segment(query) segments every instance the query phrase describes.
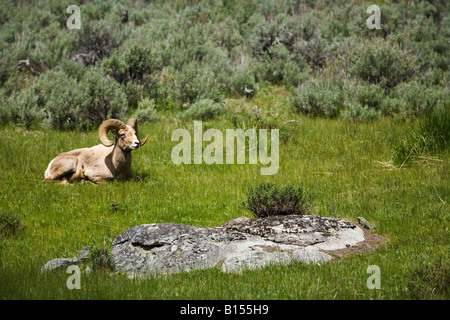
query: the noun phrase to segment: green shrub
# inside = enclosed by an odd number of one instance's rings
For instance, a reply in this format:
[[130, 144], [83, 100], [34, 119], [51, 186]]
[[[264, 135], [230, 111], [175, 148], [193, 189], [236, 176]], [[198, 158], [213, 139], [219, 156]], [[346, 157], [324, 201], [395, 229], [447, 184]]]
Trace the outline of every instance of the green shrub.
[[91, 68], [86, 72], [85, 76], [80, 83], [81, 99], [80, 105], [77, 111], [77, 116], [81, 127], [85, 127], [93, 125], [98, 125], [105, 120], [112, 118], [123, 118], [128, 110], [128, 105], [125, 94], [123, 92], [120, 85], [110, 77], [102, 73], [100, 69]]
[[227, 16], [221, 21], [215, 25], [212, 37], [213, 41], [219, 43], [221, 48], [225, 51], [232, 55], [238, 54], [242, 51], [243, 47], [244, 41], [243, 37], [240, 31], [240, 27], [236, 20], [231, 16]]
[[390, 95], [386, 95], [381, 105], [382, 114], [387, 115], [395, 115], [402, 118], [406, 119], [407, 117], [406, 113], [403, 110], [404, 101], [400, 98], [398, 98], [395, 96], [391, 97]]
[[224, 99], [225, 89], [224, 84], [217, 80], [216, 76], [210, 66], [196, 61], [193, 61], [186, 65], [180, 70], [174, 72], [173, 81], [168, 86], [165, 96], [174, 100], [181, 104], [186, 103], [193, 103], [198, 100], [209, 99], [216, 101], [220, 101]]
[[280, 44], [271, 46], [268, 50], [266, 54], [259, 57], [253, 68], [253, 72], [257, 77], [258, 80], [270, 81], [271, 83], [280, 84], [284, 84], [290, 86], [297, 86], [304, 80], [305, 76], [303, 72], [306, 70], [306, 63], [303, 59], [301, 62], [295, 61], [294, 57], [284, 45]]
[[132, 45], [124, 50], [117, 50], [109, 57], [102, 61], [102, 67], [106, 73], [113, 77], [118, 82], [122, 84], [128, 82], [140, 83], [145, 83], [149, 76], [156, 71], [159, 71], [160, 67], [155, 60], [153, 52], [147, 47], [141, 47], [136, 45]]
[[133, 117], [138, 119], [141, 122], [149, 122], [156, 121], [160, 119], [160, 116], [158, 112], [155, 107], [155, 102], [154, 100], [150, 100], [147, 98], [145, 98], [139, 102], [137, 110], [133, 113]]
[[384, 90], [379, 86], [375, 84], [369, 84], [363, 83], [347, 89], [350, 92], [348, 93], [353, 94], [354, 99], [358, 102], [363, 106], [365, 106], [379, 110], [383, 101], [385, 94]]
[[42, 70], [46, 70], [54, 68], [62, 61], [71, 57], [74, 53], [77, 47], [77, 37], [76, 33], [70, 32], [65, 27], [61, 28], [58, 22], [54, 21], [47, 26], [39, 30], [38, 34], [30, 44], [28, 52], [31, 60], [35, 65], [35, 69]]
[[14, 17], [14, 12], [18, 11], [17, 10], [15, 3], [12, 1], [2, 1], [0, 5], [0, 25], [2, 25], [6, 23], [13, 17]]
[[442, 35], [446, 37], [450, 37], [450, 15], [446, 15], [442, 18], [441, 23], [441, 29]]
[[288, 59], [285, 64], [284, 62], [282, 73], [283, 79], [281, 83], [288, 87], [296, 87], [305, 81], [308, 77], [308, 73], [310, 70], [306, 64], [307, 63], [301, 63], [299, 64], [292, 59]]
[[342, 83], [333, 79], [329, 80], [321, 79], [314, 79], [301, 85], [291, 100], [291, 102], [295, 109], [300, 112], [317, 116], [322, 116], [330, 118], [333, 118], [339, 115], [340, 110], [344, 103], [344, 96], [342, 88]]
[[68, 59], [63, 61], [53, 70], [56, 71], [60, 71], [64, 72], [67, 76], [68, 78], [72, 78], [78, 82], [82, 79], [83, 79], [85, 74], [88, 69], [89, 68], [85, 66], [81, 63], [72, 61], [73, 60]]
[[415, 59], [411, 54], [397, 46], [384, 41], [372, 41], [367, 45], [363, 45], [354, 51], [349, 53], [349, 62], [348, 73], [352, 76], [371, 83], [381, 85], [379, 86], [384, 89], [396, 87], [399, 83], [406, 81], [416, 74], [418, 70]]
[[250, 30], [248, 42], [252, 55], [255, 60], [251, 67], [257, 81], [269, 81], [273, 83], [284, 84], [290, 86], [296, 86], [303, 81], [305, 77], [304, 73], [307, 68], [307, 63], [304, 52], [298, 49], [296, 41], [302, 37], [303, 28], [297, 19], [288, 16], [284, 14], [279, 14], [272, 20], [264, 19], [261, 15], [255, 14], [252, 18], [256, 21]]
[[333, 10], [329, 19], [325, 20], [323, 24], [320, 29], [320, 33], [321, 37], [330, 41], [337, 39], [341, 40], [351, 35], [351, 23], [348, 22], [353, 20], [355, 11], [357, 12], [359, 7], [352, 3], [346, 3], [342, 6], [338, 6], [337, 10]]
[[[119, 84], [96, 68], [86, 68], [84, 75], [78, 74], [83, 77], [77, 82], [75, 78], [69, 77], [63, 70], [51, 70], [43, 73], [36, 82], [36, 90], [33, 90], [33, 98], [32, 102], [36, 104], [42, 112], [42, 117], [49, 123], [52, 128], [61, 130], [72, 129], [80, 129], [98, 125], [103, 121], [110, 118], [123, 118], [128, 110], [128, 104]], [[23, 108], [19, 101], [18, 107]]]
[[94, 23], [84, 23], [79, 33], [78, 42], [79, 53], [89, 54], [92, 58], [92, 62], [100, 61], [107, 56], [122, 43], [124, 36], [120, 30], [116, 27], [113, 27], [108, 25], [102, 21]]
[[160, 78], [159, 73], [161, 66], [150, 48], [133, 45], [123, 50], [117, 50], [109, 57], [102, 61], [102, 69], [109, 75], [122, 85], [123, 90], [125, 93], [130, 106], [136, 106], [138, 102], [145, 96], [154, 98], [158, 98], [158, 90]]
[[381, 115], [381, 107], [385, 97], [384, 90], [377, 85], [363, 82], [362, 83], [358, 83], [351, 81], [347, 81], [343, 87], [345, 94], [345, 108], [341, 114], [346, 118], [355, 121], [366, 122], [378, 119]]
[[52, 128], [60, 130], [64, 129], [74, 129], [79, 125], [80, 117], [79, 119], [78, 109], [81, 102], [81, 93], [77, 81], [73, 78], [68, 77], [63, 71], [50, 70], [42, 74], [38, 79], [37, 84], [39, 99], [46, 113], [46, 120]]
[[205, 120], [212, 119], [224, 113], [225, 109], [221, 104], [217, 103], [210, 99], [203, 99], [198, 101], [193, 104], [186, 110], [178, 114], [178, 117], [183, 120]]
[[[312, 11], [303, 17], [300, 22], [300, 37], [297, 37], [295, 42], [292, 47], [292, 52], [297, 63], [301, 63], [302, 60], [307, 62], [312, 70], [318, 70], [327, 66], [327, 61], [331, 60], [338, 54], [343, 54], [342, 50], [345, 43], [342, 39], [336, 40], [330, 37], [324, 30], [324, 25], [326, 22], [320, 17], [316, 15], [315, 11]], [[343, 21], [335, 22], [332, 27], [340, 28], [349, 25], [348, 21], [342, 22]], [[337, 28], [335, 31], [338, 32]]]
[[39, 97], [35, 90], [34, 86], [30, 86], [19, 93], [14, 98], [12, 102], [11, 111], [11, 117], [13, 122], [20, 125], [24, 126], [28, 130], [31, 126], [33, 124], [40, 120], [44, 119], [45, 115], [44, 109], [39, 103]]
[[422, 116], [434, 110], [441, 109], [450, 104], [450, 92], [446, 91], [438, 87], [426, 85], [416, 81], [410, 81], [410, 82], [399, 84], [392, 93], [392, 97], [398, 99], [399, 103], [399, 112], [403, 113], [407, 116]]
[[247, 198], [243, 203], [243, 208], [253, 213], [257, 217], [261, 218], [279, 215], [306, 214], [310, 214], [311, 205], [312, 201], [310, 196], [305, 192], [303, 188], [289, 184], [278, 185], [271, 183], [262, 183], [254, 187], [250, 188], [247, 193]]
[[[95, 21], [101, 19], [105, 20], [109, 22], [110, 22], [109, 17], [109, 13], [114, 10], [112, 10], [115, 4], [114, 2], [102, 1], [91, 1], [87, 3], [86, 4], [82, 10], [82, 14], [84, 14], [85, 19], [89, 21]], [[118, 23], [118, 19], [114, 20], [116, 21], [111, 21], [113, 23]]]
[[66, 21], [69, 16], [69, 15], [66, 11], [68, 6], [69, 6], [74, 3], [69, 0], [61, 0], [59, 1], [53, 1], [49, 3], [48, 4], [45, 9], [47, 9], [44, 11], [50, 11], [55, 20], [60, 22], [60, 26], [62, 27], [66, 27]]
[[302, 40], [295, 42], [295, 51], [298, 56], [303, 57], [306, 61], [313, 69], [317, 69], [322, 68], [326, 66], [326, 62], [330, 55], [330, 50], [326, 41], [319, 37], [317, 38], [313, 38], [308, 41]]
[[252, 54], [254, 57], [263, 56], [268, 52], [271, 47], [277, 44], [276, 39], [281, 35], [282, 29], [279, 21], [274, 20], [270, 21], [266, 20], [263, 15], [259, 13], [255, 13], [251, 18], [247, 25], [249, 29], [248, 34], [249, 35], [248, 44]]
[[139, 26], [143, 24], [147, 21], [149, 20], [149, 18], [146, 11], [136, 9], [134, 10], [132, 10], [129, 14], [129, 20], [133, 22], [135, 26]]
[[381, 112], [376, 110], [377, 109], [358, 103], [351, 103], [346, 106], [346, 108], [343, 112], [343, 117], [354, 121], [365, 122], [373, 121], [379, 119]]
[[240, 70], [236, 72], [234, 76], [231, 80], [231, 84], [230, 91], [231, 94], [236, 96], [240, 96], [244, 95], [244, 91], [246, 87], [247, 89], [251, 90], [255, 90], [255, 79], [253, 75], [249, 73], [249, 69], [243, 69], [245, 70]]

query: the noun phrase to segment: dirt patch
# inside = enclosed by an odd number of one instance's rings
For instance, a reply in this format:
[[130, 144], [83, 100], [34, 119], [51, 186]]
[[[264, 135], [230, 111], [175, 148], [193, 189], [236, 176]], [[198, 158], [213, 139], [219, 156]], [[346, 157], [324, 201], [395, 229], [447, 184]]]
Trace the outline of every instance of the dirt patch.
[[353, 223], [362, 229], [364, 233], [365, 240], [353, 246], [349, 246], [349, 247], [337, 250], [322, 250], [322, 251], [331, 255], [335, 258], [345, 258], [347, 255], [369, 251], [374, 251], [381, 246], [388, 243], [388, 239], [374, 232], [368, 230], [358, 223]]

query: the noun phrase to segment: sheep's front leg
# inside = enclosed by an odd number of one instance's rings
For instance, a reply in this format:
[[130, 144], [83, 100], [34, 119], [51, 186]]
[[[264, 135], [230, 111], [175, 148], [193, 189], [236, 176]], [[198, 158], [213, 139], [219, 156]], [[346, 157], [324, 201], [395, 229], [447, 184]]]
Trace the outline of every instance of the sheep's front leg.
[[74, 174], [70, 177], [69, 182], [71, 183], [77, 180], [84, 180], [85, 178], [85, 174], [84, 167], [81, 165], [79, 165], [79, 161], [77, 161], [77, 168]]
[[103, 183], [107, 181], [108, 180], [100, 176], [95, 176], [97, 177], [91, 177], [88, 179], [96, 184], [98, 184]]
[[92, 183], [97, 184], [102, 183], [108, 181], [103, 176], [95, 174], [90, 170], [86, 170], [85, 172], [84, 170], [84, 181], [88, 181]]

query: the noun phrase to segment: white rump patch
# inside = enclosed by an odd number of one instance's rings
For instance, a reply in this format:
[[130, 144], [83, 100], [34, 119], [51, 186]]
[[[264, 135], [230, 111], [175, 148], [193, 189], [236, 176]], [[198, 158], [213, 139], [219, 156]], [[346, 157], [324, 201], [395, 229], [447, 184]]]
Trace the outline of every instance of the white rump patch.
[[49, 164], [45, 172], [44, 177], [45, 178], [47, 178], [49, 176], [50, 170], [51, 167], [54, 160], [54, 158]]

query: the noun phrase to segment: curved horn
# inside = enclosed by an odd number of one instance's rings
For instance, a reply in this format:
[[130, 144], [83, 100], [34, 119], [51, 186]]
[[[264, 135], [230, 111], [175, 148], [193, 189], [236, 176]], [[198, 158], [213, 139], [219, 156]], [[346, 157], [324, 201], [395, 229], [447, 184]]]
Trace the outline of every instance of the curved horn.
[[[138, 126], [137, 119], [135, 118], [131, 118], [127, 121], [127, 125], [128, 125], [135, 129], [136, 135], [138, 138], [139, 140]], [[140, 140], [140, 145], [143, 146], [146, 142], [148, 138], [148, 134], [144, 139]]]
[[146, 142], [148, 138], [148, 135], [146, 135], [146, 137], [144, 139], [140, 140], [140, 145], [143, 146]]
[[107, 133], [112, 129], [117, 129], [117, 130], [126, 128], [126, 126], [122, 121], [115, 119], [108, 119], [110, 120], [105, 120], [100, 126], [98, 132], [99, 138], [102, 144], [108, 147], [113, 145], [115, 143], [112, 141], [108, 139]]

